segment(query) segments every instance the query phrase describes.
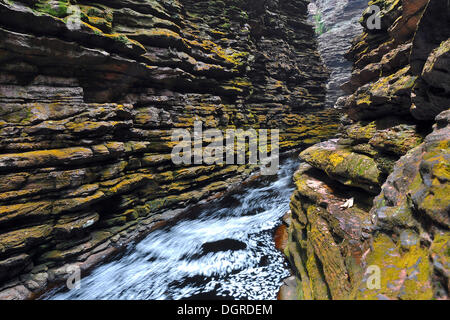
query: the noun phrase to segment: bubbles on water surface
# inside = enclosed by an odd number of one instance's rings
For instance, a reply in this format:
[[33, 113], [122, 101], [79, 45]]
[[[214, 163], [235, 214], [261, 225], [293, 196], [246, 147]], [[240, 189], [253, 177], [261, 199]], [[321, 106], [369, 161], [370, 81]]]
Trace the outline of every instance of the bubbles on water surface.
[[139, 243], [132, 247], [119, 259], [105, 264], [97, 268], [88, 276], [82, 279], [80, 289], [68, 291], [60, 289], [49, 293], [44, 299], [177, 299], [200, 298], [261, 299], [275, 299], [282, 280], [289, 276], [284, 258], [275, 248], [273, 238], [273, 230], [280, 223], [280, 219], [289, 208], [289, 199], [293, 190], [292, 175], [297, 166], [296, 161], [288, 160], [282, 165], [275, 181], [264, 181], [255, 186], [249, 187], [238, 194], [232, 195], [233, 201], [220, 201], [203, 210], [197, 217], [182, 220], [173, 225], [154, 231]]

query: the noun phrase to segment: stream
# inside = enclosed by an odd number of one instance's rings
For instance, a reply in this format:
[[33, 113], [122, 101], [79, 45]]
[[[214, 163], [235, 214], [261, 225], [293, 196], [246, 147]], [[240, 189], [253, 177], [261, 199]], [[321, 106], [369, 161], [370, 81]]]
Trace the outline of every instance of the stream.
[[124, 254], [118, 259], [97, 267], [90, 275], [81, 279], [80, 289], [57, 288], [47, 293], [42, 299], [159, 299], [233, 299], [264, 300], [275, 299], [283, 279], [289, 276], [288, 266], [281, 252], [276, 249], [273, 237], [276, 227], [280, 225], [282, 216], [289, 210], [289, 199], [294, 189], [292, 179], [293, 173], [298, 167], [298, 161], [294, 159], [286, 159], [280, 167], [278, 174], [270, 179], [262, 179], [198, 211], [188, 215], [176, 223], [155, 231], [136, 244], [130, 245]]
[[[283, 280], [290, 275], [284, 256], [276, 249], [273, 237], [277, 226], [281, 225], [281, 218], [289, 209], [290, 197], [294, 189], [292, 177], [299, 163], [297, 159], [286, 159], [282, 164], [277, 175], [270, 178], [262, 179], [222, 199], [187, 214], [183, 219], [153, 232], [140, 242], [130, 245], [124, 254], [115, 260], [99, 266], [89, 275], [83, 278], [79, 289], [56, 288], [43, 295], [43, 299], [233, 299], [263, 300], [275, 299]], [[351, 64], [343, 58], [350, 45], [350, 41], [360, 30], [358, 18], [368, 2], [363, 0], [313, 0], [310, 7], [311, 21], [322, 24], [322, 33], [318, 36], [319, 50], [327, 66], [332, 73], [327, 88], [327, 106], [332, 108], [336, 101], [343, 93], [337, 84], [341, 84], [348, 80], [351, 72]]]

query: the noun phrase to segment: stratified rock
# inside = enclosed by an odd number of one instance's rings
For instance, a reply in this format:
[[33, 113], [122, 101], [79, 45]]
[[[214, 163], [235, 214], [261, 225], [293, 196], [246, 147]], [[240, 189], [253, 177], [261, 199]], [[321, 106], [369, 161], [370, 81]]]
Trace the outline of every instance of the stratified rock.
[[327, 86], [327, 91], [326, 102], [328, 107], [333, 107], [339, 97], [343, 95], [340, 85], [349, 80], [352, 69], [352, 64], [345, 59], [344, 55], [350, 48], [351, 44], [348, 40], [354, 38], [362, 29], [359, 23], [359, 17], [366, 5], [368, 1], [362, 0], [311, 0], [315, 10], [310, 15], [310, 19], [315, 26], [319, 44], [318, 49], [326, 65], [330, 72], [330, 77]]
[[[445, 1], [428, 1], [425, 11], [421, 18], [416, 30], [413, 41], [413, 46], [410, 59], [412, 71], [416, 74], [420, 74], [431, 52], [444, 41], [448, 40], [450, 33], [450, 26], [448, 22], [450, 18], [450, 4]], [[408, 1], [413, 3], [416, 1]]]
[[393, 39], [398, 43], [400, 43], [409, 40], [416, 31], [418, 22], [422, 18], [422, 14], [423, 10], [428, 4], [428, 0], [417, 0], [413, 1], [402, 1], [402, 13], [400, 17], [389, 27], [389, 32]]
[[[450, 254], [442, 249], [446, 240], [450, 235], [449, 229], [450, 193], [450, 112], [446, 111], [438, 116], [434, 132], [427, 136], [424, 143], [412, 150], [398, 161], [383, 187], [381, 193], [375, 200], [371, 213], [378, 222], [377, 227], [380, 231], [375, 238], [373, 251], [368, 254], [367, 261], [368, 265], [377, 265], [383, 270], [390, 268], [396, 271], [383, 276], [381, 288], [369, 290], [363, 285], [360, 290], [359, 298], [375, 298], [382, 296], [392, 299], [396, 298], [405, 299], [430, 299], [434, 297], [447, 298], [449, 287], [449, 268]], [[399, 238], [389, 239], [390, 234], [396, 234]], [[447, 286], [442, 288], [442, 283]]]
[[203, 127], [224, 130], [228, 128], [280, 129], [280, 150], [284, 151], [315, 143], [331, 136], [337, 129], [335, 113], [324, 108], [327, 73], [319, 56], [312, 26], [307, 23], [307, 0], [273, 1], [200, 1], [196, 0], [144, 1], [125, 0], [99, 1], [0, 1], [0, 177], [0, 298], [25, 298], [44, 289], [50, 282], [64, 280], [69, 274], [67, 266], [79, 266], [84, 272], [131, 241], [175, 218], [196, 203], [216, 198], [250, 175], [257, 167], [249, 165], [174, 165], [171, 159], [173, 129], [193, 129], [194, 121], [202, 121]]
[[372, 84], [368, 84], [359, 88], [356, 92], [347, 99], [345, 106], [348, 112], [349, 117], [354, 120], [362, 120], [375, 119], [383, 116], [392, 115], [408, 115], [411, 102], [410, 94], [416, 79], [416, 77], [409, 74], [409, 67], [406, 67], [389, 76], [381, 78]]
[[[450, 113], [447, 111], [438, 116], [434, 132], [426, 137], [423, 143], [411, 150], [396, 163], [391, 174], [383, 185], [381, 194], [375, 198], [373, 208], [369, 211], [371, 206], [369, 194], [342, 186], [339, 179], [332, 175], [326, 176], [315, 168], [328, 172], [331, 168], [321, 167], [316, 163], [331, 165], [325, 160], [310, 160], [315, 152], [324, 152], [326, 144], [322, 143], [306, 150], [304, 158], [316, 168], [304, 166], [295, 174], [296, 190], [291, 199], [291, 224], [288, 229], [289, 239], [285, 252], [299, 276], [296, 288], [299, 292], [297, 297], [305, 299], [418, 299], [447, 298], [449, 269], [448, 236], [450, 204], [449, 193], [449, 172]], [[381, 270], [381, 286], [377, 289], [369, 284], [373, 266]], [[327, 157], [331, 159], [340, 155], [340, 150], [334, 145]]]
[[291, 199], [292, 222], [289, 228], [289, 240], [285, 252], [299, 276], [297, 288], [299, 293], [298, 297], [304, 299], [346, 299], [352, 295], [352, 288], [359, 282], [363, 275], [361, 260], [368, 247], [366, 240], [372, 227], [372, 223], [367, 209], [369, 200], [362, 192], [354, 191], [353, 205], [347, 205], [348, 199], [344, 198], [345, 193], [351, 189], [325, 177], [317, 170], [306, 167], [295, 174], [296, 190]]
[[[433, 133], [426, 137], [425, 142], [408, 153], [397, 162], [392, 173], [383, 186], [382, 192], [375, 202], [373, 215], [377, 216], [382, 225], [387, 224], [389, 228], [399, 227], [420, 228], [420, 223], [415, 220], [411, 206], [411, 200], [415, 209], [438, 223], [448, 226], [449, 222], [448, 214], [450, 207], [448, 195], [448, 167], [449, 159], [448, 150], [449, 128], [445, 122], [439, 124], [442, 128], [437, 127]], [[441, 115], [448, 118], [448, 111]]]
[[329, 176], [334, 178], [346, 185], [360, 187], [370, 192], [378, 193], [378, 186], [380, 178], [380, 172], [375, 161], [370, 157], [352, 152], [344, 147], [338, 145], [336, 140], [330, 140], [308, 148], [300, 154], [301, 159], [313, 166], [326, 172]]
[[52, 228], [50, 225], [42, 225], [40, 226], [32, 227], [13, 231], [0, 235], [0, 254], [4, 255], [12, 253], [22, 252], [37, 244], [45, 242], [51, 234]]
[[[342, 117], [342, 132], [339, 137], [313, 146], [301, 153], [301, 158], [309, 164], [302, 165], [296, 176], [296, 190], [291, 199], [290, 225], [288, 229], [289, 240], [285, 250], [296, 276], [297, 299], [449, 299], [449, 272], [450, 152], [450, 116], [448, 96], [448, 43], [450, 36], [448, 25], [448, 3], [444, 1], [407, 0], [401, 1], [379, 0], [368, 4], [380, 6], [381, 30], [370, 30], [366, 24], [370, 16], [368, 9], [361, 20], [364, 29], [363, 34], [356, 38], [346, 57], [354, 61], [352, 77], [342, 88], [351, 95], [338, 101], [347, 115]], [[381, 193], [372, 201], [372, 197], [381, 187]], [[435, 121], [433, 128], [430, 119]]]
[[414, 88], [412, 95], [412, 101], [411, 112], [414, 117], [420, 120], [432, 120], [436, 115], [445, 110], [450, 106], [450, 38], [440, 44], [440, 46], [433, 50], [429, 56], [425, 64], [419, 81]]
[[400, 156], [406, 154], [410, 150], [417, 146], [422, 142], [423, 138], [417, 131], [417, 127], [413, 125], [403, 124], [399, 124], [401, 125], [391, 127], [386, 129], [381, 129], [377, 130], [369, 140], [369, 144], [374, 148], [382, 152], [390, 153], [395, 154]]

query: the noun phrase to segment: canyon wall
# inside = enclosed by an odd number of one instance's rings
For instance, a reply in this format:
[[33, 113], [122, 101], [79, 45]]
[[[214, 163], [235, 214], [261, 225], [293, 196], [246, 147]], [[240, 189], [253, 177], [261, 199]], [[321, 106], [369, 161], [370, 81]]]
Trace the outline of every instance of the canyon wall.
[[123, 245], [182, 213], [188, 207], [219, 195], [248, 176], [256, 168], [248, 165], [223, 165], [175, 166], [171, 160], [171, 133], [174, 128], [192, 129], [194, 120], [202, 121], [204, 128], [264, 128], [281, 130], [280, 147], [282, 151], [316, 143], [337, 130], [332, 111], [323, 111], [327, 73], [317, 51], [313, 28], [307, 22], [307, 0], [224, 1], [176, 0], [16, 1], [0, 0], [0, 299], [20, 299], [32, 297], [53, 282], [63, 280], [78, 266], [84, 272], [114, 253]]
[[449, 267], [450, 157], [450, 24], [450, 2], [437, 0], [375, 0], [368, 4], [380, 6], [381, 29], [368, 30], [367, 21], [372, 14], [367, 10], [360, 21], [365, 30], [354, 42], [346, 57], [354, 62], [352, 76], [342, 87], [349, 95], [340, 104], [343, 114], [341, 132], [336, 138], [315, 145], [303, 151], [300, 156], [303, 162], [295, 176], [296, 189], [291, 199], [291, 211], [285, 219], [287, 227], [285, 243], [281, 245], [295, 273], [280, 290], [281, 299], [449, 299]]
[[330, 73], [330, 76], [327, 85], [326, 103], [329, 108], [334, 107], [338, 98], [345, 94], [340, 87], [343, 83], [348, 81], [352, 70], [352, 63], [345, 58], [345, 53], [351, 48], [351, 43], [349, 40], [354, 38], [363, 30], [358, 20], [361, 14], [367, 5], [367, 0], [312, 0], [310, 6], [310, 20], [315, 26], [316, 33], [318, 36], [318, 50], [326, 65]]

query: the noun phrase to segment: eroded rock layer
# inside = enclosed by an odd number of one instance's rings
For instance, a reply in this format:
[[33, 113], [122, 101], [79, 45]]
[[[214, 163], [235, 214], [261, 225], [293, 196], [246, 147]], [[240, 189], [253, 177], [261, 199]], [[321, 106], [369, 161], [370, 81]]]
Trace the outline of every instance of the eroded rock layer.
[[213, 197], [249, 175], [253, 168], [246, 165], [217, 165], [175, 166], [170, 159], [172, 128], [192, 128], [195, 120], [203, 121], [204, 128], [264, 128], [281, 130], [281, 149], [286, 150], [317, 142], [336, 131], [332, 112], [319, 112], [325, 99], [326, 72], [318, 55], [312, 27], [307, 24], [307, 0], [277, 1], [122, 0], [70, 1], [18, 1], [0, 0], [0, 299], [26, 298], [46, 287], [49, 282], [65, 279], [74, 266], [86, 270], [115, 251], [122, 244], [174, 217], [191, 204]]
[[342, 83], [348, 81], [352, 70], [352, 63], [345, 58], [345, 54], [350, 48], [351, 44], [349, 40], [357, 36], [363, 30], [358, 21], [361, 13], [366, 7], [368, 1], [364, 0], [312, 0], [310, 7], [310, 18], [315, 26], [316, 33], [318, 34], [318, 50], [330, 72], [330, 77], [327, 84], [327, 91], [326, 102], [328, 107], [334, 107], [338, 98], [345, 95], [340, 87]]
[[448, 299], [450, 260], [449, 242], [450, 184], [450, 97], [447, 86], [450, 73], [448, 16], [450, 12], [448, 1], [429, 0], [376, 0], [368, 4], [380, 6], [381, 29], [368, 30], [366, 22], [370, 17], [369, 10], [364, 13], [361, 23], [365, 30], [355, 41], [347, 56], [353, 61], [354, 68], [351, 79], [342, 86], [350, 95], [342, 101], [343, 121], [340, 135], [334, 139], [317, 144], [303, 151], [300, 156], [304, 162], [295, 176], [297, 189], [292, 197], [290, 214], [284, 219], [289, 226], [285, 235], [288, 239], [282, 247], [290, 261], [295, 274], [280, 291], [281, 298], [324, 299]]

